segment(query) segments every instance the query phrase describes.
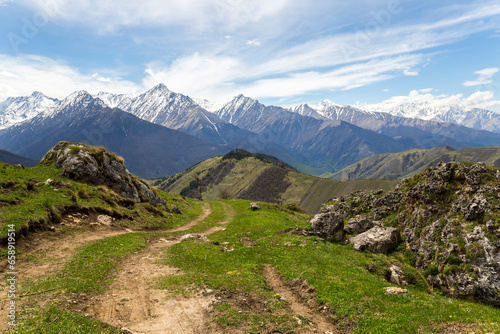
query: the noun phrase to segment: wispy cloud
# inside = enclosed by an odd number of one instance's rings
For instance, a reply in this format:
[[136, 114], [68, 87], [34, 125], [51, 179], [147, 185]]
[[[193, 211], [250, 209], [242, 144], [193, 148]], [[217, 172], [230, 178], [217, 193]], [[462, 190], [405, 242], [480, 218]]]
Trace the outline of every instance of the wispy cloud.
[[465, 81], [462, 85], [468, 87], [473, 86], [477, 86], [490, 84], [493, 82], [491, 79], [495, 73], [497, 73], [500, 69], [500, 68], [495, 67], [491, 68], [487, 68], [473, 72], [476, 74], [478, 74], [478, 78], [476, 80], [472, 81]]
[[[276, 0], [272, 1], [264, 0], [245, 1], [241, 0], [148, 0], [137, 1], [131, 0], [122, 0], [118, 3], [112, 0], [52, 0], [58, 3], [58, 11], [53, 13], [53, 19], [90, 26], [98, 30], [111, 32], [124, 27], [142, 27], [146, 26], [159, 27], [181, 25], [201, 30], [208, 29], [217, 24], [224, 24], [231, 28], [243, 26], [252, 22], [257, 22], [278, 12], [285, 7], [290, 0]], [[37, 9], [43, 9], [46, 5], [47, 0], [19, 0], [24, 4]]]
[[[136, 93], [142, 89], [135, 84], [119, 77], [114, 77], [104, 76], [98, 73], [90, 74], [86, 74], [62, 62], [53, 60], [45, 57], [22, 55], [24, 56], [13, 57], [5, 55], [0, 55], [0, 100], [9, 96], [17, 96], [30, 94], [34, 90], [41, 91], [52, 97], [63, 98], [74, 91], [81, 90], [86, 90], [92, 93], [96, 93], [100, 91], [112, 91], [126, 93]], [[28, 87], [25, 82], [31, 82]]]

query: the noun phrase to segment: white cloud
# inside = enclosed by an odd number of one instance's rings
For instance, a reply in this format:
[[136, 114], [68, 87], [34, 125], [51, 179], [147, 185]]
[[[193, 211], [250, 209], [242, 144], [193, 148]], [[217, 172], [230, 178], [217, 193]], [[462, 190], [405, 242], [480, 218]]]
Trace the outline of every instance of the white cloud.
[[414, 70], [413, 71], [408, 69], [405, 69], [403, 72], [404, 75], [407, 76], [418, 76], [419, 72]]
[[215, 24], [223, 24], [228, 27], [237, 27], [246, 25], [253, 22], [258, 22], [279, 12], [288, 4], [289, 0], [277, 0], [273, 1], [263, 0], [244, 1], [240, 0], [144, 0], [140, 1], [130, 0], [122, 0], [118, 2], [111, 0], [19, 0], [20, 3], [38, 10], [44, 10], [49, 2], [56, 3], [57, 11], [52, 11], [52, 18], [73, 24], [77, 23], [93, 27], [100, 31], [113, 31], [122, 27], [138, 27], [151, 26], [155, 27], [181, 25], [202, 30], [210, 27]]
[[474, 71], [476, 72], [473, 73], [478, 74], [478, 78], [476, 80], [472, 81], [467, 81], [463, 83], [463, 86], [467, 86], [468, 87], [473, 86], [477, 86], [489, 84], [493, 82], [494, 81], [490, 80], [493, 76], [493, 75], [499, 71], [500, 71], [500, 68], [494, 67], [492, 68], [486, 68], [482, 70]]
[[[97, 73], [91, 74], [85, 74], [67, 64], [44, 57], [24, 55], [13, 57], [6, 55], [0, 55], [0, 99], [10, 96], [19, 96], [31, 94], [32, 91], [37, 90], [42, 92], [51, 97], [62, 98], [77, 90], [86, 90], [91, 93], [96, 93], [100, 91], [108, 91], [126, 93], [135, 93], [142, 90], [133, 83], [122, 79], [118, 77], [105, 77]], [[27, 81], [31, 84], [26, 85]]]
[[252, 46], [261, 46], [261, 42], [257, 39], [252, 39], [254, 40], [247, 41], [246, 44]]
[[495, 100], [494, 92], [490, 91], [479, 91], [474, 93], [467, 97], [462, 94], [448, 95], [434, 95], [426, 90], [413, 90], [406, 96], [395, 96], [380, 103], [362, 106], [365, 108], [371, 110], [382, 110], [396, 107], [403, 104], [418, 104], [425, 105], [426, 107], [437, 108], [455, 106], [466, 108], [471, 108], [490, 109], [500, 106], [500, 101]]
[[[423, 55], [410, 55], [371, 60], [367, 62], [349, 65], [322, 72], [314, 71], [299, 72], [291, 74], [282, 74], [282, 68], [277, 68], [274, 72], [266, 71], [267, 74], [272, 75], [273, 79], [254, 77], [254, 73], [260, 69], [233, 57], [202, 56], [198, 54], [176, 60], [171, 66], [166, 67], [154, 64], [148, 66], [143, 86], [150, 87], [160, 82], [165, 83], [170, 89], [196, 97], [223, 100], [230, 98], [240, 93], [256, 98], [273, 97], [289, 97], [314, 91], [327, 89], [336, 90], [343, 90], [355, 88], [388, 79], [400, 72], [421, 62]], [[262, 64], [263, 67], [268, 68], [267, 64]]]

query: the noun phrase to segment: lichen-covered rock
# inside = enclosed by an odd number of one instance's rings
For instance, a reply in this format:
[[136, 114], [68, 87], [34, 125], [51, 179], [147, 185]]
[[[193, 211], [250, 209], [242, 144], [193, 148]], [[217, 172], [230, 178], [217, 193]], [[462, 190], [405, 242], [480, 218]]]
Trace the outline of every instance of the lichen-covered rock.
[[321, 213], [314, 216], [314, 217], [310, 222], [312, 228], [315, 233], [329, 241], [342, 241], [345, 235], [344, 228], [344, 220], [343, 216], [338, 214], [332, 213]]
[[357, 234], [362, 233], [370, 229], [375, 226], [373, 222], [373, 221], [366, 217], [361, 215], [356, 215], [356, 217], [349, 219], [344, 228], [345, 233], [348, 234]]
[[159, 195], [158, 197], [146, 182], [129, 173], [125, 166], [122, 158], [108, 152], [102, 147], [95, 147], [78, 143], [64, 142], [60, 142], [45, 155], [41, 161], [44, 164], [52, 164], [57, 168], [62, 168], [62, 175], [76, 180], [96, 185], [104, 185], [121, 195], [132, 199], [136, 202], [148, 202], [153, 205], [160, 204], [165, 206], [165, 202]]
[[382, 253], [386, 254], [398, 246], [401, 241], [401, 237], [399, 229], [395, 228], [385, 228], [376, 226], [369, 230], [349, 239], [349, 242], [354, 245], [354, 250], [361, 251], [365, 250], [374, 253]]
[[471, 299], [496, 306], [500, 306], [500, 214], [500, 169], [487, 167], [483, 163], [473, 164], [463, 164], [455, 163], [442, 163], [428, 168], [420, 174], [401, 180], [394, 191], [382, 192], [359, 191], [348, 195], [339, 197], [322, 207], [321, 212], [341, 214], [348, 219], [360, 214], [374, 221], [380, 219], [381, 223], [376, 225], [399, 228], [404, 235], [406, 247], [412, 255], [416, 267], [433, 287], [441, 290], [450, 296]]

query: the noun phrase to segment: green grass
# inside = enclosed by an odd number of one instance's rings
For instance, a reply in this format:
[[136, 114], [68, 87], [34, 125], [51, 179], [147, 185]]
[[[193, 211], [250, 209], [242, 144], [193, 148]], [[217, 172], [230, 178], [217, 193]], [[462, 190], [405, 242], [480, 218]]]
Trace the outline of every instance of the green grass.
[[[165, 263], [182, 269], [186, 275], [160, 278], [158, 285], [162, 288], [172, 290], [183, 290], [186, 286], [201, 285], [220, 291], [258, 295], [263, 300], [271, 299], [274, 293], [262, 276], [264, 265], [269, 264], [277, 268], [283, 277], [289, 281], [298, 278], [305, 280], [316, 289], [317, 302], [328, 305], [336, 318], [338, 328], [346, 328], [358, 333], [414, 333], [420, 331], [432, 332], [440, 323], [454, 322], [491, 324], [492, 330], [499, 330], [500, 310], [482, 305], [429, 294], [427, 284], [417, 272], [404, 263], [404, 254], [396, 252], [390, 256], [356, 252], [351, 247], [338, 244], [317, 242], [317, 238], [275, 233], [291, 227], [307, 227], [308, 216], [297, 214], [291, 216], [272, 204], [261, 204], [263, 209], [258, 211], [249, 211], [247, 201], [228, 201], [235, 209], [237, 213], [225, 230], [210, 235], [210, 240], [220, 244], [206, 243], [196, 240], [188, 240], [172, 246], [165, 254]], [[401, 296], [386, 295], [383, 288], [391, 285], [382, 278], [390, 263], [398, 263], [417, 284], [409, 287], [409, 294]], [[228, 308], [227, 312], [221, 309], [218, 316], [231, 320], [226, 326], [236, 326], [240, 321], [234, 318], [234, 310]], [[257, 247], [245, 247], [241, 241], [244, 236], [257, 241]], [[253, 314], [252, 321], [265, 320], [263, 315]], [[225, 247], [235, 248], [230, 252], [223, 252], [223, 242], [229, 242]]]
[[21, 319], [17, 325], [17, 330], [11, 333], [26, 334], [38, 334], [42, 333], [47, 334], [119, 334], [122, 331], [103, 323], [95, 320], [84, 315], [68, 311], [52, 303], [52, 305], [44, 307], [25, 308], [21, 312], [20, 317]]
[[[0, 163], [0, 238], [5, 238], [8, 229], [6, 225], [15, 224], [16, 231], [27, 230], [31, 226], [42, 226], [51, 223], [58, 223], [65, 208], [93, 208], [105, 213], [116, 213], [125, 217], [118, 222], [123, 226], [152, 229], [176, 227], [186, 223], [201, 212], [200, 204], [196, 201], [158, 191], [158, 194], [164, 198], [169, 207], [176, 205], [187, 214], [181, 215], [170, 213], [160, 206], [154, 208], [148, 203], [141, 203], [130, 206], [130, 201], [118, 195], [104, 187], [96, 187], [77, 182], [67, 178], [60, 177], [60, 169], [44, 166], [22, 169]], [[46, 185], [40, 184], [51, 178], [57, 182], [53, 185]], [[191, 211], [191, 206], [198, 209]]]
[[56, 274], [34, 282], [29, 282], [25, 288], [28, 291], [35, 292], [53, 289], [60, 289], [65, 291], [74, 293], [85, 292], [98, 294], [104, 292], [112, 280], [113, 274], [119, 267], [120, 261], [126, 256], [138, 251], [146, 247], [148, 235], [143, 233], [134, 233], [121, 235], [96, 241], [82, 247], [78, 250], [75, 256], [67, 263], [62, 271]]

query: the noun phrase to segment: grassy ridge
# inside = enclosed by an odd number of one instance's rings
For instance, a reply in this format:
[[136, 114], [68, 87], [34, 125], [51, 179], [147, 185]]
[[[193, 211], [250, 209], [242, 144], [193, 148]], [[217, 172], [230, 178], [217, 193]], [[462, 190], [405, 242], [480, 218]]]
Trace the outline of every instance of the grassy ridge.
[[494, 146], [492, 147], [478, 147], [455, 150], [450, 147], [441, 147], [429, 149], [412, 149], [407, 151], [396, 153], [388, 153], [374, 156], [363, 159], [356, 163], [346, 167], [337, 173], [327, 176], [334, 179], [339, 180], [372, 179], [395, 179], [412, 176], [421, 172], [427, 167], [435, 165], [441, 161], [446, 162], [452, 161], [473, 163], [478, 162], [484, 162], [489, 166], [500, 167], [500, 146]]
[[[347, 194], [352, 191], [364, 189], [376, 190], [380, 189], [387, 190], [392, 190], [397, 182], [392, 180], [370, 180], [342, 182], [317, 177], [294, 171], [284, 166], [280, 166], [251, 156], [239, 159], [229, 159], [221, 156], [206, 160], [181, 173], [165, 179], [151, 180], [152, 184], [165, 191], [175, 194], [180, 194], [196, 198], [202, 198], [206, 200], [212, 200], [232, 198], [274, 202], [280, 204], [297, 204], [310, 213], [318, 213], [320, 206], [331, 198]], [[282, 175], [286, 175], [283, 179]]]

